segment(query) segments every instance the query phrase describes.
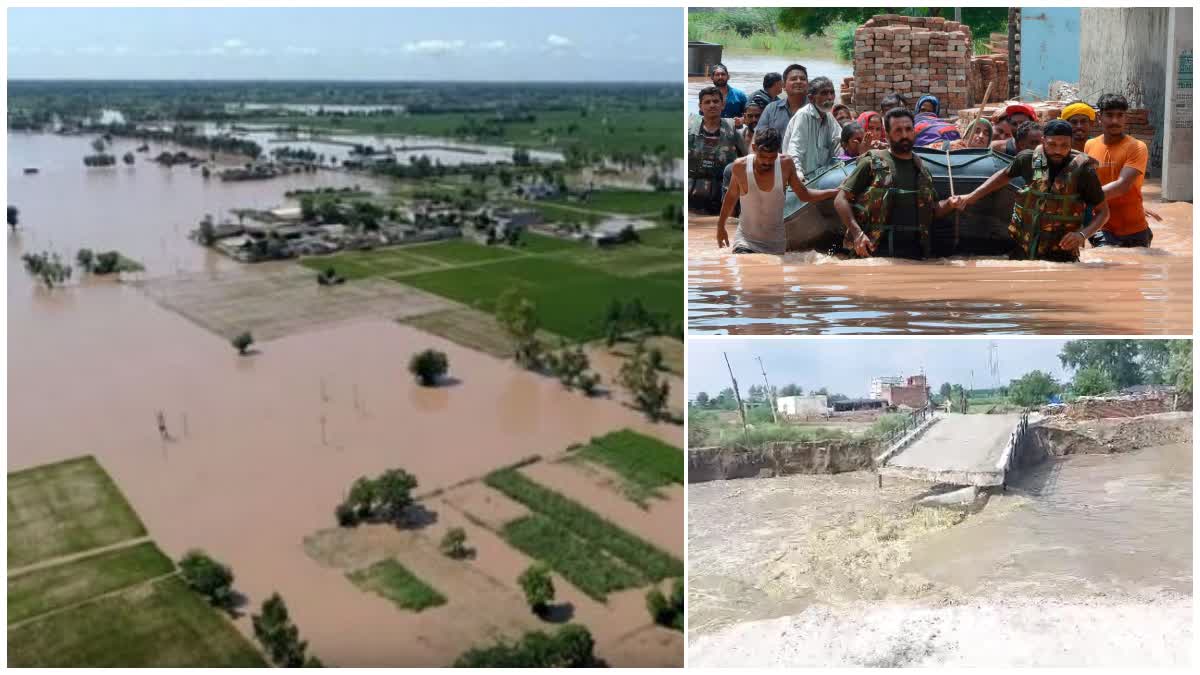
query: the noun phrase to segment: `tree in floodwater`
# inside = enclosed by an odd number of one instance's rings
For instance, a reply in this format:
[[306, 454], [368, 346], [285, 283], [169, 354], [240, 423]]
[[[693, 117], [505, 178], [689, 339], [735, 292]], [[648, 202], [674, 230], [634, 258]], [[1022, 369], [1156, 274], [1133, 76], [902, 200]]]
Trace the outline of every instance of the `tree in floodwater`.
[[524, 592], [527, 602], [534, 614], [540, 617], [544, 617], [549, 607], [549, 603], [554, 602], [555, 592], [549, 568], [543, 564], [539, 563], [529, 566], [518, 578], [518, 583]]
[[539, 325], [535, 304], [528, 298], [522, 295], [517, 288], [513, 287], [505, 291], [497, 300], [496, 317], [501, 326], [514, 342], [514, 359], [523, 367], [530, 369], [540, 368], [542, 364], [542, 348], [536, 336]]
[[634, 352], [620, 369], [618, 380], [633, 395], [635, 404], [651, 421], [657, 421], [666, 417], [666, 409], [670, 388], [669, 382], [665, 379], [660, 379], [654, 362], [639, 342]]
[[429, 387], [436, 385], [439, 379], [448, 372], [448, 359], [445, 353], [431, 349], [427, 349], [414, 355], [411, 359], [409, 365], [409, 370], [417, 379], [422, 386]]
[[19, 223], [19, 210], [16, 206], [8, 205], [7, 208], [7, 222], [11, 231], [15, 231]]
[[321, 662], [314, 656], [306, 656], [308, 642], [300, 640], [298, 628], [292, 621], [286, 605], [278, 593], [273, 593], [262, 605], [261, 612], [251, 617], [255, 637], [263, 647], [271, 662], [280, 667], [322, 667]]
[[252, 335], [248, 330], [232, 338], [231, 343], [238, 351], [239, 355], [245, 356], [249, 348], [254, 342]]
[[233, 599], [232, 587], [234, 578], [231, 568], [212, 558], [201, 550], [189, 550], [178, 564], [182, 578], [189, 587], [207, 597], [212, 605], [219, 607], [229, 607]]
[[1034, 370], [1011, 382], [1009, 388], [1009, 398], [1015, 405], [1030, 407], [1047, 403], [1051, 396], [1060, 392], [1060, 386], [1050, 374], [1038, 370]]
[[31, 253], [23, 254], [21, 258], [25, 266], [26, 271], [32, 276], [42, 281], [46, 288], [51, 290], [57, 285], [61, 285], [71, 278], [73, 271], [71, 266], [64, 264], [57, 253], [42, 252], [35, 254]]

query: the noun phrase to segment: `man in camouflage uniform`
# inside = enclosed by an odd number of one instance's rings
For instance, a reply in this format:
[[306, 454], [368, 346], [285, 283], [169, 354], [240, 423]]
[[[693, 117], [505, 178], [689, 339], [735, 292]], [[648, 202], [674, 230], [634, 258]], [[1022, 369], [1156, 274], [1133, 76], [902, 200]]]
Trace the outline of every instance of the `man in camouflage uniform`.
[[689, 123], [688, 136], [688, 169], [689, 175], [688, 208], [692, 211], [709, 214], [719, 214], [722, 200], [722, 177], [726, 167], [747, 152], [744, 136], [736, 131], [732, 120], [720, 118], [724, 103], [720, 90], [715, 87], [706, 87], [699, 92], [700, 114], [693, 116]]
[[931, 174], [912, 150], [916, 137], [912, 113], [905, 108], [893, 108], [884, 116], [884, 128], [889, 144], [888, 150], [871, 150], [860, 157], [854, 170], [841, 185], [834, 206], [846, 230], [845, 246], [863, 257], [876, 253], [886, 256], [918, 259], [928, 257], [931, 252], [931, 230], [933, 219], [949, 213], [954, 207], [948, 200], [938, 201]]
[[1043, 129], [1043, 143], [1038, 147], [1018, 153], [1010, 166], [997, 172], [971, 193], [951, 198], [956, 208], [964, 209], [1008, 183], [1013, 178], [1022, 178], [1026, 184], [1018, 193], [1009, 229], [1015, 244], [1013, 258], [1074, 262], [1088, 237], [1101, 229], [1109, 217], [1109, 208], [1096, 170], [1097, 162], [1087, 155], [1072, 148], [1072, 125], [1063, 120], [1053, 120]]

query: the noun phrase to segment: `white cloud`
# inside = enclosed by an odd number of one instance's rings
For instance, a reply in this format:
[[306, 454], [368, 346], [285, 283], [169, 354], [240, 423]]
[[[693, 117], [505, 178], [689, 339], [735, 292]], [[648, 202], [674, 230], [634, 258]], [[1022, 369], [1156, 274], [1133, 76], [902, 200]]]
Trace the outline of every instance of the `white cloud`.
[[103, 53], [107, 50], [102, 46], [90, 45], [89, 46], [81, 47], [75, 49], [75, 52], [79, 54], [90, 55], [98, 55]]
[[247, 47], [241, 49], [239, 53], [243, 56], [251, 56], [253, 57], [264, 56], [269, 53], [267, 49], [263, 48], [251, 48]]
[[500, 51], [508, 49], [508, 43], [503, 40], [495, 40], [481, 43], [477, 46], [481, 49], [495, 51]]
[[461, 50], [464, 46], [465, 42], [461, 40], [446, 40], [434, 39], [407, 43], [404, 47], [405, 51], [410, 53], [429, 54], [445, 54]]
[[318, 54], [319, 50], [316, 48], [311, 47], [289, 46], [284, 50], [289, 54], [308, 55], [310, 56]]
[[547, 36], [546, 41], [547, 45], [553, 48], [564, 48], [572, 46], [572, 41], [568, 38], [555, 34], [551, 34]]
[[224, 40], [223, 47], [229, 50], [234, 50], [239, 48], [245, 46], [245, 44], [242, 40], [234, 38]]

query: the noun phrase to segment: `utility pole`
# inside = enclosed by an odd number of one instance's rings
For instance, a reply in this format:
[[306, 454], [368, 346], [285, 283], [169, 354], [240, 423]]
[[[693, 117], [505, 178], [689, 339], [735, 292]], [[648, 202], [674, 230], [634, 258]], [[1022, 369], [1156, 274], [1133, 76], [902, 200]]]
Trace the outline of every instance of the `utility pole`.
[[758, 361], [763, 375], [766, 392], [773, 416], [774, 423], [778, 424], [777, 406], [774, 393], [769, 384], [761, 358], [756, 356], [757, 361]]
[[726, 361], [728, 370], [730, 375], [734, 392], [743, 426], [744, 433], [748, 432], [744, 407], [741, 400], [737, 382], [732, 372], [732, 370], [728, 360], [727, 353], [723, 352], [723, 355]]

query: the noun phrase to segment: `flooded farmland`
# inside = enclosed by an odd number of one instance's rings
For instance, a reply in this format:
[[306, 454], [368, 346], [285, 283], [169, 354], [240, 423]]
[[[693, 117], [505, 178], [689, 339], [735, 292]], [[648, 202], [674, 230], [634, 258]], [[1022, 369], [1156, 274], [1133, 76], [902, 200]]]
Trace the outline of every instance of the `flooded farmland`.
[[[334, 525], [333, 509], [355, 478], [400, 466], [416, 475], [434, 521], [417, 531], [387, 535], [412, 539], [412, 551], [433, 550], [446, 527], [470, 524], [435, 492], [533, 455], [555, 456], [568, 446], [625, 426], [679, 445], [679, 427], [645, 422], [640, 414], [616, 401], [565, 394], [559, 383], [382, 317], [348, 321], [262, 343], [252, 358], [239, 358], [226, 340], [163, 308], [133, 284], [91, 278], [50, 291], [34, 284], [19, 262], [23, 252], [55, 250], [72, 259], [77, 248], [115, 249], [146, 265], [145, 278], [195, 274], [216, 279], [256, 272], [188, 241], [186, 234], [205, 213], [221, 214], [231, 208], [280, 206], [285, 190], [356, 185], [383, 190], [367, 176], [325, 171], [236, 184], [202, 179], [197, 169], [160, 167], [139, 154], [137, 166], [89, 170], [81, 166], [89, 138], [9, 133], [9, 203], [20, 206], [21, 228], [8, 239], [9, 471], [91, 453], [113, 477], [164, 551], [175, 559], [191, 548], [202, 548], [235, 569], [237, 587], [253, 609], [274, 590], [282, 595], [311, 649], [330, 665], [387, 666], [447, 664], [468, 647], [535, 626], [520, 596], [470, 593], [482, 577], [436, 577], [450, 601], [445, 612], [403, 613], [381, 598], [363, 592], [305, 550], [304, 540]], [[597, 654], [615, 665], [669, 665], [681, 657], [682, 636], [648, 625], [643, 590], [612, 597], [606, 606], [562, 585], [559, 594], [597, 639]], [[425, 347], [441, 350], [449, 357], [451, 385], [431, 389], [418, 387], [407, 369], [409, 356]], [[498, 569], [527, 565], [530, 561], [478, 527], [469, 531], [482, 551], [505, 550]], [[682, 521], [682, 490], [655, 507], [655, 522]], [[163, 411], [172, 440], [160, 440], [155, 412]], [[415, 552], [409, 563], [420, 572], [435, 559]], [[111, 151], [119, 155], [136, 145], [117, 139]], [[252, 633], [248, 611], [236, 623], [247, 636]], [[507, 604], [489, 607], [485, 601], [503, 596]], [[40, 168], [37, 175], [22, 175], [26, 165]]]

